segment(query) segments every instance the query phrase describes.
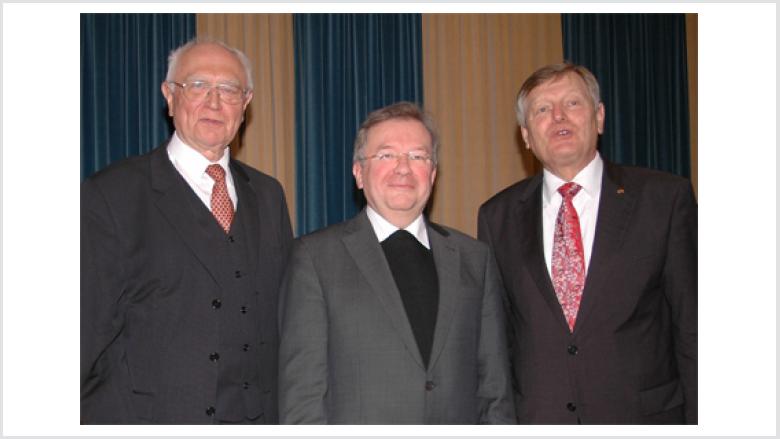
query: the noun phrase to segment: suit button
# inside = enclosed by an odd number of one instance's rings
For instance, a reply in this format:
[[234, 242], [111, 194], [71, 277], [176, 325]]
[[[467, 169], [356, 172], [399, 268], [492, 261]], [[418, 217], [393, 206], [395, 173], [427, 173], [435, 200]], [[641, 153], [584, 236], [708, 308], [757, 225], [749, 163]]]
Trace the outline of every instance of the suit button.
[[215, 408], [211, 406], [207, 408], [206, 411], [207, 416], [213, 416], [215, 413]]
[[578, 353], [578, 349], [577, 346], [573, 345], [569, 345], [567, 348], [567, 352], [571, 355], [575, 355]]
[[244, 382], [243, 385], [243, 389], [249, 389], [250, 384], [248, 382]]
[[432, 391], [435, 387], [435, 383], [432, 381], [427, 381], [425, 385], [425, 389], [428, 391]]
[[574, 403], [570, 402], [566, 405], [567, 410], [571, 411], [572, 412], [576, 411], [576, 406]]
[[235, 278], [239, 278], [243, 275], [242, 274], [240, 270], [236, 270], [235, 273]]
[[234, 236], [230, 235], [228, 237], [228, 242], [233, 243], [235, 242]]
[[215, 309], [219, 309], [221, 306], [221, 301], [218, 299], [214, 299], [211, 303], [212, 307]]
[[245, 353], [246, 352], [249, 350], [250, 345], [248, 344], [243, 344], [242, 349]]
[[218, 353], [216, 352], [213, 353], [209, 355], [209, 359], [214, 362], [216, 362], [220, 357]]
[[247, 312], [247, 307], [245, 306], [241, 306], [240, 311], [242, 314], [246, 314]]

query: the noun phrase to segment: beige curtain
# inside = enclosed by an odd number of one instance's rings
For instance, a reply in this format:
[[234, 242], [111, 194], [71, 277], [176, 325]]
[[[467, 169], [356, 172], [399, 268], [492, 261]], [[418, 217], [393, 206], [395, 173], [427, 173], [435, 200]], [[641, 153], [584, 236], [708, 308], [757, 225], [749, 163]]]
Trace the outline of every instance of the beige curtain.
[[246, 122], [240, 134], [231, 146], [232, 156], [278, 179], [284, 188], [292, 222], [295, 230], [295, 204], [294, 73], [294, 55], [291, 14], [197, 14], [197, 33], [199, 37], [208, 36], [219, 39], [244, 51], [252, 62], [253, 69], [254, 97], [247, 111]]
[[476, 236], [478, 207], [488, 198], [507, 186], [538, 171], [541, 166], [524, 146], [515, 118], [514, 107], [516, 95], [523, 81], [536, 69], [546, 64], [563, 61], [560, 14], [424, 14], [422, 24], [423, 36], [424, 103], [438, 124], [442, 143], [438, 173], [430, 213], [433, 220]]

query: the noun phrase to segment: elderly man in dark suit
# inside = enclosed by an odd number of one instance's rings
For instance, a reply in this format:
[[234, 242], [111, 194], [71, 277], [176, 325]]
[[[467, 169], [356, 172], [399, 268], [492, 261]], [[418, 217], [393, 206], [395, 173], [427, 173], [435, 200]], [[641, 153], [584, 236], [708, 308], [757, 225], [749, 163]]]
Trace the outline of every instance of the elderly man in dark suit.
[[277, 390], [278, 341], [276, 315], [279, 287], [293, 237], [282, 189], [276, 180], [230, 158], [228, 146], [237, 132], [252, 96], [250, 61], [239, 51], [220, 42], [193, 40], [171, 53], [168, 75], [162, 87], [176, 130], [171, 139], [164, 145], [143, 156], [126, 159], [94, 175], [81, 186], [81, 422], [89, 424], [180, 423], [278, 423]]
[[518, 422], [541, 424], [616, 424], [697, 423], [697, 210], [691, 186], [688, 180], [660, 172], [614, 165], [603, 160], [597, 151], [597, 139], [603, 128], [605, 113], [595, 77], [586, 68], [568, 63], [541, 67], [524, 83], [518, 95], [517, 115], [524, 141], [545, 167], [542, 173], [507, 188], [483, 204], [479, 212], [479, 237], [493, 247], [508, 294], [510, 345]]
[[438, 424], [515, 423], [508, 369], [502, 301], [503, 293], [493, 257], [488, 246], [454, 230], [430, 222], [422, 215], [436, 176], [438, 141], [431, 119], [414, 104], [399, 103], [372, 112], [360, 128], [355, 142], [353, 173], [368, 202], [368, 207], [354, 218], [299, 239], [294, 246], [284, 288], [281, 309], [280, 384], [280, 415], [282, 423], [319, 424]]

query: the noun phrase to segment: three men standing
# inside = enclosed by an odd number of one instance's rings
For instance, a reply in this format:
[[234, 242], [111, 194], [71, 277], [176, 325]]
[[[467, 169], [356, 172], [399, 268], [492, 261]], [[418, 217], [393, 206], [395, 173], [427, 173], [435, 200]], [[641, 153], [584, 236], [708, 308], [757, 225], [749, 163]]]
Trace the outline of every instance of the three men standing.
[[352, 219], [293, 241], [283, 190], [276, 180], [230, 158], [228, 146], [236, 134], [252, 96], [251, 68], [244, 54], [220, 42], [195, 40], [172, 52], [163, 90], [176, 130], [170, 140], [150, 153], [120, 162], [92, 176], [81, 187], [81, 423], [338, 423], [343, 424], [590, 423], [697, 423], [697, 217], [695, 200], [688, 181], [661, 172], [611, 165], [595, 149], [606, 117], [595, 77], [582, 66], [563, 64], [542, 67], [524, 83], [518, 96], [517, 113], [524, 141], [544, 166], [543, 173], [511, 186], [484, 203], [479, 212], [479, 241], [430, 221], [423, 214], [436, 178], [439, 140], [431, 118], [417, 106], [403, 101], [372, 112], [359, 128], [354, 147], [353, 174], [369, 205]]

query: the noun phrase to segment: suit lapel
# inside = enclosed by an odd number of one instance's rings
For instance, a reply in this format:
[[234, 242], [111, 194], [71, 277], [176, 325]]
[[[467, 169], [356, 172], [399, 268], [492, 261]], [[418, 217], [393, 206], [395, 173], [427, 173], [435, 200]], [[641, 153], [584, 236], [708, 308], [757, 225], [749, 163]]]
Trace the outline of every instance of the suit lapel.
[[[151, 154], [151, 184], [154, 191], [158, 194], [155, 200], [155, 205], [165, 219], [169, 222], [180, 238], [204, 268], [218, 284], [225, 285], [228, 279], [220, 279], [219, 271], [214, 269], [220, 266], [220, 260], [214, 249], [219, 243], [214, 237], [219, 235], [209, 232], [209, 227], [219, 227], [215, 221], [211, 221], [210, 214], [175, 168], [168, 158], [166, 146], [162, 146]], [[205, 216], [202, 211], [209, 213]]]
[[244, 229], [244, 234], [247, 245], [247, 252], [249, 259], [247, 267], [255, 267], [259, 256], [259, 249], [257, 243], [262, 242], [260, 234], [262, 230], [260, 226], [260, 215], [258, 215], [258, 208], [257, 195], [248, 176], [240, 166], [235, 161], [231, 160], [230, 165], [238, 200], [236, 213], [242, 224]]
[[421, 368], [425, 368], [398, 290], [386, 259], [364, 209], [360, 214], [350, 221], [345, 228], [345, 234], [342, 239], [346, 248], [358, 269], [369, 284], [373, 293], [376, 294], [402, 341], [411, 355]]
[[604, 294], [610, 294], [614, 291], [604, 286], [609, 277], [611, 268], [615, 266], [611, 259], [619, 257], [619, 250], [623, 243], [636, 199], [634, 194], [623, 186], [620, 168], [605, 161], [594, 242], [585, 285], [575, 327], [575, 332], [584, 325], [595, 306]]
[[454, 316], [457, 311], [456, 306], [456, 299], [461, 290], [460, 271], [460, 253], [457, 247], [451, 243], [446, 230], [428, 225], [427, 230], [436, 268], [439, 286], [439, 299], [434, 336], [429, 365], [429, 369], [433, 369], [446, 343], [448, 332]]
[[[508, 242], [519, 242], [518, 246], [511, 246], [519, 255], [509, 260], [525, 261], [527, 271], [533, 279], [537, 287], [537, 291], [543, 298], [563, 329], [569, 330], [560, 304], [555, 293], [547, 266], [545, 261], [543, 241], [542, 182], [542, 174], [538, 174], [521, 195], [513, 212], [516, 221], [509, 224], [517, 224], [516, 228], [512, 229], [512, 233], [517, 234]], [[521, 287], [515, 287], [512, 291], [521, 291]], [[517, 276], [522, 275], [518, 266]]]

